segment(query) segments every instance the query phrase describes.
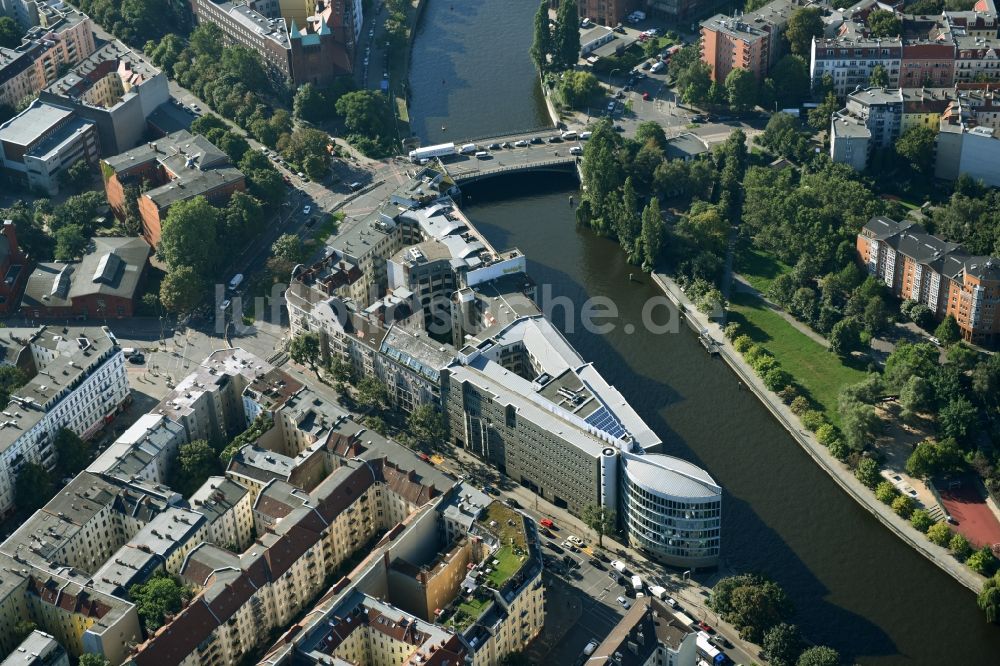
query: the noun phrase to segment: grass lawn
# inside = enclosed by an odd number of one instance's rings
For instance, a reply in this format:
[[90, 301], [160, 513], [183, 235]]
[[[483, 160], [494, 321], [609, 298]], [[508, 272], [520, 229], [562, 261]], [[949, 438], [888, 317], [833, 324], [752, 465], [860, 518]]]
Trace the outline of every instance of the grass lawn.
[[463, 600], [458, 606], [456, 611], [446, 623], [458, 632], [462, 632], [466, 629], [478, 619], [491, 602], [487, 599], [474, 598]]
[[516, 554], [511, 546], [506, 545], [495, 552], [491, 558], [499, 562], [493, 569], [487, 577], [493, 586], [500, 587], [508, 580], [521, 568], [522, 562], [522, 557]]
[[816, 342], [797, 330], [783, 318], [769, 309], [757, 298], [745, 293], [733, 295], [730, 321], [738, 322], [752, 339], [766, 348], [793, 377], [815, 402], [821, 405], [830, 421], [838, 425], [837, 397], [843, 386], [859, 382], [867, 376], [865, 372], [847, 365]]
[[792, 270], [792, 267], [782, 262], [772, 255], [748, 246], [742, 246], [737, 254], [736, 272], [743, 276], [752, 286], [762, 293], [766, 293], [775, 278]]

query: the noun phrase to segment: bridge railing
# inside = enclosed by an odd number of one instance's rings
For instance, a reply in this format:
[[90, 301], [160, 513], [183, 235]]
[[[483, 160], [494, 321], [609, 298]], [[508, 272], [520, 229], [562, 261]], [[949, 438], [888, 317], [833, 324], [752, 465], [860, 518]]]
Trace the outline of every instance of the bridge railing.
[[508, 138], [545, 132], [550, 132], [556, 129], [555, 125], [549, 125], [515, 131], [502, 134], [486, 134], [454, 141], [455, 145], [460, 145], [464, 143], [472, 143], [482, 141], [502, 141]]
[[530, 162], [493, 168], [477, 168], [465, 171], [449, 172], [451, 176], [456, 182], [474, 178], [497, 175], [505, 172], [522, 171], [537, 169], [554, 166], [568, 166], [576, 164], [576, 156], [567, 156], [554, 159], [550, 159], [540, 162]]

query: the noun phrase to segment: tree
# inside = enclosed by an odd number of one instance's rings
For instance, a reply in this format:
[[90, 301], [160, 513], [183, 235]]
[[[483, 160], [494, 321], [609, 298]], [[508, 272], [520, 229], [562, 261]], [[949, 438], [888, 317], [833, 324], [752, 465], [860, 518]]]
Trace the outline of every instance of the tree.
[[934, 157], [936, 133], [932, 128], [924, 126], [914, 126], [904, 131], [896, 141], [895, 146], [896, 153], [905, 160], [909, 161], [913, 169], [919, 173], [925, 174], [929, 173], [934, 163]]
[[212, 475], [217, 472], [218, 464], [217, 453], [206, 440], [194, 440], [194, 441], [181, 445], [178, 451], [177, 463], [174, 475], [175, 488], [184, 495], [188, 496], [196, 490]]
[[641, 233], [641, 239], [643, 250], [643, 259], [649, 270], [653, 270], [662, 251], [666, 232], [662, 219], [658, 198], [653, 197], [642, 212]]
[[352, 131], [373, 136], [387, 135], [391, 130], [392, 118], [390, 109], [384, 95], [377, 91], [365, 89], [349, 92], [343, 95], [337, 100], [335, 107], [337, 114], [343, 117], [346, 127]]
[[81, 158], [72, 164], [64, 171], [59, 175], [60, 184], [73, 191], [80, 191], [90, 183], [93, 177], [93, 171], [87, 161]]
[[997, 565], [997, 561], [989, 545], [987, 545], [974, 552], [966, 561], [966, 565], [975, 572], [980, 574], [989, 576], [993, 574]]
[[904, 410], [911, 413], [919, 413], [931, 408], [933, 400], [933, 390], [931, 384], [925, 379], [918, 375], [911, 375], [905, 382], [900, 392], [899, 399], [900, 403]]
[[21, 467], [17, 474], [15, 482], [15, 504], [23, 510], [30, 513], [44, 506], [54, 494], [55, 486], [50, 474], [44, 467], [33, 462], [26, 462]]
[[841, 410], [842, 426], [845, 442], [850, 448], [856, 451], [863, 451], [881, 430], [881, 420], [875, 411], [872, 405], [855, 402], [845, 405]]
[[603, 537], [615, 530], [617, 520], [615, 512], [603, 506], [591, 504], [586, 506], [581, 514], [581, 518], [586, 525], [595, 532], [598, 538], [598, 543], [599, 547], [603, 547]]
[[174, 314], [183, 315], [192, 312], [201, 302], [205, 295], [205, 282], [191, 266], [180, 266], [168, 271], [161, 283], [159, 295], [160, 301], [165, 310]]
[[297, 117], [312, 122], [321, 122], [330, 118], [334, 109], [327, 99], [325, 94], [317, 87], [310, 83], [305, 83], [296, 91], [293, 101], [293, 114]]
[[773, 666], [794, 666], [804, 647], [804, 642], [800, 629], [795, 625], [782, 622], [769, 629], [764, 636], [762, 647], [767, 655], [769, 664]]
[[916, 478], [927, 479], [940, 474], [947, 474], [961, 471], [965, 464], [964, 458], [954, 439], [946, 439], [938, 443], [928, 439], [917, 444], [913, 451], [906, 461], [905, 468], [908, 474]]
[[563, 74], [559, 87], [559, 92], [567, 106], [580, 109], [586, 107], [601, 89], [597, 77], [586, 71], [570, 71]]
[[735, 68], [725, 78], [725, 86], [727, 101], [732, 110], [738, 113], [743, 113], [751, 109], [756, 105], [757, 97], [757, 84], [756, 79], [750, 71], [742, 68]]
[[841, 662], [839, 653], [832, 648], [825, 646], [815, 646], [805, 650], [800, 656], [795, 666], [839, 666]]
[[363, 405], [371, 408], [377, 411], [384, 409], [389, 403], [389, 396], [388, 391], [385, 385], [375, 377], [368, 376], [362, 379], [357, 386], [359, 402]]
[[912, 498], [906, 495], [900, 495], [893, 500], [891, 507], [896, 514], [904, 518], [908, 518], [913, 510], [914, 504]]
[[741, 574], [721, 579], [713, 588], [708, 606], [739, 630], [741, 638], [759, 643], [767, 630], [785, 619], [791, 613], [791, 604], [785, 592], [775, 582], [756, 574]]
[[563, 0], [559, 5], [557, 12], [555, 36], [553, 42], [553, 59], [561, 68], [566, 69], [572, 68], [578, 62], [580, 51], [580, 37], [579, 26], [580, 20], [576, 0]]
[[297, 234], [284, 234], [278, 237], [272, 245], [271, 250], [273, 255], [289, 261], [295, 263], [301, 262], [304, 257], [304, 250], [301, 239]]
[[855, 475], [861, 483], [870, 488], [875, 488], [881, 479], [877, 462], [871, 458], [864, 457], [860, 459], [855, 470]]
[[943, 319], [935, 330], [935, 337], [939, 340], [941, 344], [946, 346], [958, 342], [961, 338], [961, 332], [957, 322], [954, 316], [950, 314]]
[[809, 63], [806, 58], [799, 55], [787, 54], [776, 63], [771, 73], [774, 84], [777, 105], [781, 108], [797, 106], [807, 99], [810, 93]]
[[709, 101], [711, 88], [713, 83], [711, 76], [712, 72], [711, 66], [699, 59], [677, 74], [677, 87], [680, 92], [684, 102], [694, 105], [702, 105]]
[[263, 207], [260, 201], [251, 195], [244, 192], [237, 191], [232, 194], [221, 216], [221, 224], [218, 230], [218, 241], [219, 245], [228, 243], [241, 246], [246, 244], [263, 230]]
[[867, 20], [868, 27], [872, 37], [882, 38], [900, 36], [902, 28], [902, 22], [893, 12], [884, 10], [876, 10], [870, 13]]
[[891, 482], [886, 480], [886, 481], [879, 482], [875, 489], [875, 493], [876, 499], [885, 504], [891, 504], [892, 502], [899, 494], [895, 487]]
[[66, 428], [61, 428], [57, 433], [54, 440], [54, 444], [58, 457], [58, 463], [60, 471], [68, 476], [74, 476], [86, 467], [90, 460], [92, 452], [89, 445], [85, 442], [74, 432]]
[[158, 253], [171, 270], [184, 265], [191, 267], [198, 276], [204, 278], [210, 275], [218, 262], [219, 254], [217, 250], [216, 240], [221, 218], [220, 211], [209, 203], [202, 195], [172, 204], [163, 223]]
[[978, 420], [978, 413], [974, 405], [964, 396], [960, 395], [950, 400], [939, 412], [938, 419], [942, 434], [959, 441], [965, 441], [971, 434]]
[[175, 614], [181, 610], [184, 604], [191, 596], [191, 591], [178, 583], [175, 579], [159, 569], [146, 583], [133, 585], [129, 590], [129, 597], [136, 606], [137, 612], [146, 630], [147, 634], [151, 634], [165, 624], [167, 616]]
[[785, 32], [785, 37], [788, 42], [791, 53], [804, 57], [809, 57], [811, 53], [811, 44], [814, 37], [822, 37], [824, 33], [824, 27], [821, 10], [817, 8], [799, 8], [790, 15]]
[[78, 662], [78, 666], [111, 666], [111, 662], [107, 658], [102, 655], [94, 653], [82, 653]]
[[423, 404], [413, 408], [408, 418], [408, 426], [410, 434], [422, 445], [432, 447], [445, 443], [446, 433], [445, 422], [443, 416], [433, 405]]
[[947, 547], [952, 537], [952, 532], [949, 526], [943, 522], [938, 522], [931, 526], [927, 531], [927, 538], [933, 543], [939, 546]]
[[22, 33], [14, 19], [8, 16], [0, 16], [0, 47], [12, 49], [20, 45]]
[[971, 545], [968, 540], [964, 535], [958, 533], [954, 533], [951, 538], [948, 545], [949, 549], [956, 558], [963, 561], [968, 557], [972, 550]]
[[549, 4], [547, 0], [541, 1], [534, 17], [533, 42], [530, 51], [531, 58], [539, 72], [544, 72], [548, 65], [548, 55], [553, 51], [552, 37], [548, 14]]
[[984, 612], [987, 622], [995, 623], [1000, 622], [1000, 573], [996, 573], [990, 578], [985, 581], [983, 586], [977, 597], [977, 606]]
[[935, 524], [933, 519], [925, 509], [916, 509], [911, 512], [910, 519], [911, 525], [920, 532], [925, 533]]
[[808, 118], [808, 123], [811, 128], [816, 131], [821, 131], [830, 127], [832, 115], [841, 108], [834, 92], [829, 92], [818, 107], [809, 111]]
[[889, 86], [890, 82], [888, 71], [886, 69], [883, 64], [877, 64], [872, 70], [870, 75], [869, 84], [871, 87], [884, 88]]
[[929, 343], [899, 343], [886, 360], [883, 375], [886, 386], [890, 389], [899, 389], [911, 376], [915, 375], [927, 378], [932, 376], [937, 372], [939, 351], [935, 346]]
[[833, 327], [829, 335], [830, 351], [840, 357], [845, 357], [861, 346], [859, 328], [856, 321], [851, 318], [839, 320]]
[[86, 250], [89, 240], [84, 234], [84, 229], [80, 225], [74, 224], [70, 224], [62, 227], [55, 232], [56, 243], [55, 250], [55, 259], [62, 261], [68, 261], [80, 257]]
[[306, 332], [295, 337], [290, 341], [289, 348], [289, 353], [292, 359], [298, 363], [307, 365], [319, 376], [318, 369], [318, 365], [321, 359], [321, 344], [319, 334], [314, 332]]
[[9, 402], [11, 393], [25, 384], [28, 380], [27, 375], [19, 367], [8, 365], [0, 366], [0, 409], [5, 409]]

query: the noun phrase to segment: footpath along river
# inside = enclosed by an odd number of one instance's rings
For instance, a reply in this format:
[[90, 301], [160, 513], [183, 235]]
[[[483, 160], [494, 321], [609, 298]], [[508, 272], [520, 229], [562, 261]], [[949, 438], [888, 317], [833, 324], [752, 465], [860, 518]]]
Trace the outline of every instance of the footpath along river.
[[[579, 189], [575, 178], [550, 174], [503, 178], [466, 187], [464, 209], [497, 248], [518, 247], [527, 254], [530, 275], [555, 296], [567, 296], [580, 305], [589, 295], [611, 297], [621, 314], [612, 333], [593, 335], [577, 324], [566, 337], [624, 395], [665, 442], [666, 451], [703, 465], [724, 488], [723, 566], [734, 571], [760, 571], [776, 579], [789, 592], [797, 608], [796, 620], [813, 641], [830, 645], [863, 665], [925, 664], [931, 666], [972, 663], [1000, 664], [1000, 628], [987, 624], [976, 607], [974, 595], [906, 545], [841, 491], [749, 392], [741, 390], [733, 373], [720, 361], [712, 360], [685, 326], [676, 334], [653, 335], [640, 326], [642, 304], [661, 293], [644, 275], [639, 283], [628, 280], [640, 271], [628, 265], [616, 244], [576, 228], [568, 197]], [[547, 118], [527, 52], [536, 0], [427, 0], [411, 58], [411, 118], [424, 144], [546, 125]], [[562, 314], [556, 310], [555, 323], [563, 327]]]

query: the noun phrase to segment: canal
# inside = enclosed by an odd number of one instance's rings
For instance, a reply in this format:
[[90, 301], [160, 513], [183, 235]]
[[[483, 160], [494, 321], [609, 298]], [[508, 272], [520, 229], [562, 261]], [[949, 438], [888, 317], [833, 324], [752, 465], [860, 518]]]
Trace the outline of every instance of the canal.
[[[574, 178], [551, 175], [504, 178], [466, 187], [464, 206], [471, 219], [498, 248], [518, 247], [527, 254], [529, 272], [541, 288], [580, 304], [591, 295], [612, 298], [621, 314], [612, 333], [602, 335], [588, 333], [577, 323], [567, 338], [623, 394], [664, 441], [666, 451], [703, 465], [725, 489], [723, 551], [726, 569], [764, 572], [782, 584], [796, 603], [796, 621], [813, 641], [832, 646], [864, 665], [1000, 663], [1000, 628], [986, 624], [971, 593], [898, 539], [839, 489], [749, 392], [740, 390], [735, 376], [722, 361], [710, 359], [686, 327], [675, 334], [653, 335], [639, 324], [643, 303], [660, 294], [648, 280], [633, 283], [628, 276], [636, 272], [615, 244], [576, 227], [568, 199], [579, 188]], [[528, 54], [535, 0], [429, 0], [414, 44], [411, 79], [413, 129], [426, 144], [537, 126], [547, 121]]]

